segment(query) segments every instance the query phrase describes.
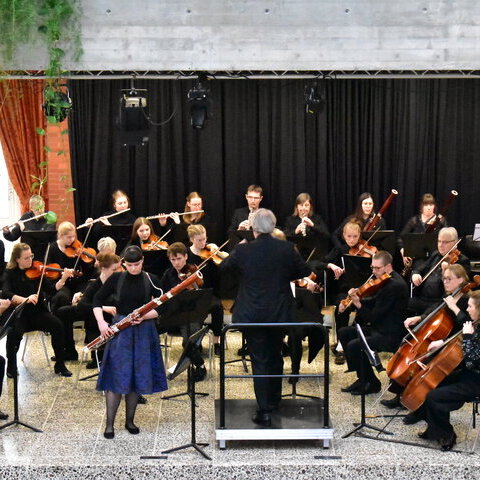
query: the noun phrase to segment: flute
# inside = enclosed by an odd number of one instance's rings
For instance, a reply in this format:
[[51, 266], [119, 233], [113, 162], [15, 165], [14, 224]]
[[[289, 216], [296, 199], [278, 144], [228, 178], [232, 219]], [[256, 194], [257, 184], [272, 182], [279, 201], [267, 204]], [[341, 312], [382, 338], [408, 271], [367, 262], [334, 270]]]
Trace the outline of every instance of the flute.
[[[172, 214], [176, 212], [172, 212], [168, 214], [160, 214], [144, 217], [148, 220], [157, 219], [164, 216], [167, 217], [171, 217]], [[205, 211], [203, 210], [196, 210], [198, 211], [194, 211], [178, 213], [179, 216], [185, 215], [189, 215], [198, 213], [202, 213]]]
[[14, 227], [21, 222], [25, 224], [26, 223], [32, 220], [34, 220], [45, 216], [48, 224], [52, 224], [56, 223], [57, 219], [57, 215], [52, 211], [47, 211], [47, 212], [22, 220], [20, 220], [8, 226], [3, 227], [4, 229], [6, 228], [9, 230]]
[[82, 224], [82, 225], [76, 227], [78, 231], [78, 229], [86, 227], [98, 222], [102, 220], [100, 219], [107, 219], [121, 214], [130, 210], [130, 207], [126, 209], [106, 216], [103, 216], [93, 220], [92, 222]]

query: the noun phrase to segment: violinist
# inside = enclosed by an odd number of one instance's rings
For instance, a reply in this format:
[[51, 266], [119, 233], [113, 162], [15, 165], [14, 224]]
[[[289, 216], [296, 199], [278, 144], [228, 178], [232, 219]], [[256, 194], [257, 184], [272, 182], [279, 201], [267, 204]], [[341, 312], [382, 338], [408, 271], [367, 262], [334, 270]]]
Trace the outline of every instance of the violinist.
[[[345, 281], [344, 270], [341, 266], [343, 256], [349, 254], [351, 250], [356, 252], [362, 247], [364, 247], [364, 242], [361, 238], [362, 229], [361, 224], [352, 219], [343, 226], [342, 236], [345, 243], [335, 247], [325, 256], [324, 263], [321, 264], [322, 267], [331, 271], [337, 281], [333, 286], [335, 290], [333, 301], [335, 305], [335, 322], [337, 337], [340, 329], [348, 325], [350, 313], [350, 309], [340, 312], [338, 308], [341, 300], [346, 298], [348, 290], [354, 286]], [[333, 350], [335, 357], [335, 363], [341, 365], [345, 363], [345, 357], [341, 345], [337, 344]], [[370, 248], [362, 248], [366, 253]]]
[[33, 231], [55, 231], [56, 225], [55, 223], [48, 223], [45, 216], [32, 220], [25, 224], [24, 221], [32, 218], [35, 216], [45, 214], [45, 203], [43, 199], [40, 195], [32, 195], [29, 200], [29, 211], [23, 215], [21, 217], [15, 225], [10, 230], [8, 226], [3, 228], [3, 235], [5, 239], [13, 242], [20, 238], [21, 235], [24, 230]]
[[[167, 255], [171, 265], [164, 273], [160, 281], [160, 286], [164, 292], [167, 292], [180, 283], [185, 279], [185, 274], [189, 272], [188, 255], [188, 251], [186, 246], [180, 242], [176, 242], [168, 246]], [[206, 369], [198, 347], [193, 346], [191, 354], [193, 363], [195, 367], [193, 375], [194, 381], [202, 381], [206, 375]], [[183, 340], [183, 346], [190, 336], [202, 327], [200, 322], [194, 322], [179, 327]]]
[[253, 184], [248, 187], [245, 197], [247, 201], [248, 206], [236, 209], [233, 214], [228, 232], [233, 232], [239, 230], [251, 230], [251, 219], [254, 213], [259, 209], [263, 196], [263, 190], [261, 186]]
[[[471, 401], [480, 395], [480, 333], [479, 326], [474, 324], [480, 320], [480, 291], [474, 291], [469, 293], [467, 316], [463, 310], [458, 309], [457, 317], [459, 321], [463, 323], [463, 340], [462, 344], [463, 354], [463, 360], [460, 366], [442, 381], [439, 386], [428, 393], [425, 402], [417, 411], [417, 415], [427, 421], [427, 429], [418, 434], [420, 438], [439, 442], [442, 451], [450, 451], [456, 443], [456, 434], [450, 422], [450, 412], [460, 409], [465, 403]], [[452, 311], [456, 311], [453, 299], [447, 302]]]
[[[127, 209], [131, 208], [131, 203], [127, 194], [121, 190], [117, 190], [112, 193], [112, 204], [113, 210], [105, 212], [103, 216], [100, 218], [100, 222], [104, 225], [108, 226], [117, 225], [130, 225], [134, 223], [135, 217], [133, 213]], [[118, 215], [113, 216], [109, 218], [104, 218], [114, 213], [118, 213], [120, 212], [125, 212]], [[93, 218], [88, 218], [85, 223], [93, 222]]]
[[[364, 192], [359, 196], [355, 212], [344, 220], [336, 229], [332, 234], [331, 238], [334, 245], [339, 247], [342, 243], [342, 235], [343, 227], [348, 221], [355, 220], [361, 225], [362, 230], [375, 215], [374, 208], [374, 202], [373, 197], [369, 192]], [[384, 219], [382, 216], [377, 226], [380, 230], [384, 230], [387, 227]]]
[[149, 220], [143, 217], [138, 217], [135, 221], [132, 227], [132, 232], [130, 241], [126, 248], [130, 246], [135, 245], [139, 246], [143, 250], [158, 250], [162, 249], [161, 245], [158, 242], [159, 238], [154, 232], [152, 224]]
[[[55, 313], [57, 309], [70, 304], [74, 293], [84, 289], [88, 280], [94, 273], [94, 258], [87, 257], [87, 262], [77, 256], [81, 253], [82, 245], [78, 240], [75, 226], [69, 222], [62, 222], [58, 228], [56, 241], [50, 244], [50, 249], [49, 256], [47, 260], [50, 263], [55, 263], [65, 270], [67, 279], [59, 290], [51, 300], [52, 311]], [[82, 272], [81, 276], [75, 277], [73, 268], [76, 266], [77, 271]]]
[[441, 260], [455, 244], [458, 240], [458, 235], [456, 229], [452, 227], [443, 227], [438, 234], [437, 248], [427, 260], [414, 262], [411, 280], [415, 287], [413, 291], [414, 296], [409, 300], [408, 311], [408, 316], [420, 315], [428, 308], [433, 305], [437, 304], [441, 301], [444, 291], [442, 279], [442, 271], [451, 263], [457, 263], [463, 266], [469, 275], [470, 271], [470, 263], [468, 258], [457, 250], [453, 251], [449, 256], [442, 261]]
[[[348, 293], [357, 311], [356, 322], [362, 324], [368, 344], [374, 350], [378, 352], [395, 352], [404, 336], [405, 330], [403, 323], [408, 299], [408, 287], [404, 280], [392, 267], [392, 256], [387, 251], [379, 251], [372, 257], [371, 266], [374, 278], [378, 280], [385, 274], [389, 274], [391, 278], [382, 285], [375, 296], [370, 298], [360, 299], [355, 289], [351, 289]], [[362, 345], [357, 333], [355, 326], [347, 326], [340, 329], [338, 336], [339, 340], [343, 346], [348, 367], [348, 371], [356, 371], [358, 379], [349, 386], [342, 388], [342, 392], [348, 392], [354, 395], [376, 393], [380, 391], [381, 385], [362, 349]], [[365, 385], [361, 386], [360, 375], [363, 368]], [[342, 311], [343, 305], [338, 308]]]
[[292, 215], [286, 218], [284, 231], [287, 236], [301, 235], [304, 236], [312, 236], [322, 234], [329, 235], [328, 229], [320, 215], [314, 213], [314, 208], [311, 196], [307, 193], [301, 193], [296, 198], [294, 210]]
[[[207, 234], [203, 225], [190, 225], [187, 229], [188, 236], [191, 243], [190, 250], [188, 254], [189, 263], [199, 266], [210, 253], [218, 249], [217, 245], [211, 243], [207, 245]], [[224, 315], [223, 306], [219, 298], [215, 294], [212, 298], [212, 303], [209, 312], [211, 315], [211, 327], [214, 337], [214, 351], [215, 355], [220, 355], [220, 337], [223, 326]], [[202, 271], [204, 283], [204, 288], [212, 288], [215, 292], [218, 288], [219, 277], [218, 268], [213, 261], [208, 261]]]
[[40, 279], [29, 279], [25, 272], [32, 267], [33, 255], [29, 245], [22, 243], [16, 243], [13, 248], [10, 260], [4, 274], [2, 296], [10, 300], [14, 306], [25, 302], [25, 306], [15, 321], [12, 328], [8, 334], [6, 347], [8, 364], [7, 369], [7, 376], [11, 377], [18, 375], [16, 359], [17, 352], [24, 333], [37, 330], [45, 331], [51, 333], [51, 340], [56, 359], [54, 372], [68, 378], [73, 375], [66, 367], [64, 361], [64, 332], [62, 322], [55, 316], [48, 311], [46, 304], [46, 296], [53, 294], [61, 289], [69, 277], [70, 271], [64, 271], [59, 280], [54, 284], [44, 277], [38, 292]]
[[[400, 234], [397, 240], [398, 248], [399, 246], [403, 259], [403, 261], [406, 266], [411, 263], [412, 259], [404, 256], [402, 235], [409, 233], [425, 233], [428, 226], [434, 222], [437, 216], [437, 205], [434, 195], [427, 193], [422, 196], [419, 208], [419, 213], [409, 219]], [[440, 220], [434, 230], [434, 232], [438, 232], [441, 228], [448, 227], [446, 218], [439, 214]]]
[[[448, 319], [452, 319], [453, 323], [453, 328], [450, 333], [452, 334], [461, 330], [463, 326], [463, 322], [459, 316], [460, 310], [466, 312], [468, 301], [468, 296], [460, 292], [454, 297], [451, 296], [458, 288], [468, 283], [469, 279], [467, 273], [462, 265], [456, 264], [446, 266], [442, 277], [445, 293], [443, 300], [447, 306], [445, 313], [447, 317], [441, 316], [442, 320]], [[389, 388], [398, 395], [390, 399], [382, 399], [380, 403], [389, 408], [398, 408], [401, 406], [399, 393], [404, 389], [394, 381], [394, 385]], [[404, 324], [406, 328], [412, 328], [427, 317], [436, 309], [437, 305], [430, 307], [421, 315], [410, 317], [405, 320]], [[414, 411], [405, 416], [402, 421], [406, 424], [414, 424], [421, 420]], [[430, 349], [437, 348], [443, 345], [443, 340], [439, 339], [431, 342], [428, 348]]]

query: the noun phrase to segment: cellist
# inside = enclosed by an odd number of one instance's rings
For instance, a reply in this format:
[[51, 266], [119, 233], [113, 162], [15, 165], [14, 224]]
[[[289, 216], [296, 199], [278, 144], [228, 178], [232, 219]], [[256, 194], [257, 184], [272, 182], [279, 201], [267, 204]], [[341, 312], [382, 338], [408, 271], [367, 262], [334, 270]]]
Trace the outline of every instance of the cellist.
[[[455, 298], [451, 296], [457, 289], [467, 283], [469, 279], [467, 273], [462, 265], [454, 264], [446, 267], [443, 273], [442, 279], [446, 296], [443, 300], [447, 307], [445, 314], [452, 320], [453, 326], [451, 333], [456, 333], [462, 329], [464, 319], [459, 314], [460, 310], [466, 312], [468, 299], [466, 295], [459, 292]], [[390, 390], [398, 394], [390, 399], [382, 399], [380, 403], [389, 408], [398, 408], [401, 406], [399, 392], [404, 389], [394, 381], [394, 386], [390, 386]], [[436, 309], [437, 305], [429, 307], [422, 315], [408, 317], [404, 322], [405, 328], [410, 328], [414, 326], [425, 319], [430, 313]], [[416, 412], [411, 412], [402, 419], [405, 424], [414, 424], [422, 419], [416, 415]], [[432, 341], [429, 348], [439, 348], [443, 343], [443, 339]]]
[[[391, 254], [385, 251], [379, 251], [372, 257], [371, 266], [374, 277], [379, 280], [384, 274], [389, 274], [391, 278], [384, 283], [374, 297], [364, 299], [360, 299], [355, 289], [351, 289], [348, 293], [352, 300], [354, 306], [357, 310], [357, 321], [363, 324], [367, 342], [373, 350], [393, 352], [397, 349], [405, 332], [403, 324], [408, 298], [408, 288], [403, 278], [393, 270]], [[338, 338], [344, 348], [348, 367], [348, 371], [356, 371], [358, 379], [349, 386], [342, 388], [342, 392], [348, 392], [354, 395], [376, 393], [380, 391], [381, 383], [375, 375], [369, 362], [362, 350], [361, 342], [354, 326], [347, 326], [339, 330]], [[360, 380], [360, 372], [363, 368], [365, 383], [362, 387]], [[343, 304], [338, 308], [342, 310]]]
[[[474, 291], [469, 293], [468, 305], [467, 310], [469, 317], [462, 310], [458, 310], [457, 318], [463, 322], [463, 337], [462, 346], [464, 358], [460, 366], [440, 383], [438, 387], [427, 394], [424, 404], [416, 411], [427, 423], [427, 429], [417, 435], [421, 438], [429, 440], [438, 441], [442, 450], [447, 451], [452, 449], [456, 442], [456, 434], [450, 422], [450, 412], [460, 409], [465, 403], [471, 401], [480, 395], [480, 329], [472, 324], [480, 319], [480, 291]], [[448, 306], [453, 310], [455, 301]]]

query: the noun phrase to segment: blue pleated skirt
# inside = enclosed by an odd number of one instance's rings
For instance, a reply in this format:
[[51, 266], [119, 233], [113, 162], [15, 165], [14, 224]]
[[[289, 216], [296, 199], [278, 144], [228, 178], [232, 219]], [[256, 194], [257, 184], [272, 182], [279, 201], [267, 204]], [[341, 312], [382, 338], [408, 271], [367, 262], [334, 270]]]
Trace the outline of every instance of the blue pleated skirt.
[[[146, 320], [140, 324], [132, 326], [122, 331], [109, 341], [106, 346], [97, 383], [96, 389], [100, 391], [107, 390], [120, 394], [135, 392], [139, 394], [150, 394], [164, 391], [168, 388], [163, 360], [161, 354], [158, 334], [153, 320]], [[114, 320], [114, 324], [125, 317], [118, 316]]]

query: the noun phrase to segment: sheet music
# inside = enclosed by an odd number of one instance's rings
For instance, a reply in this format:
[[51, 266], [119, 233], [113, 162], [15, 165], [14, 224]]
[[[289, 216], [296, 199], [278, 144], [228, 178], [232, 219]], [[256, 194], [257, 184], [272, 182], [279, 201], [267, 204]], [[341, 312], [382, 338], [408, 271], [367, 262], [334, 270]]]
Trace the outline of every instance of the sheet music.
[[473, 236], [473, 241], [480, 241], [480, 223], [476, 223], [475, 226]]

